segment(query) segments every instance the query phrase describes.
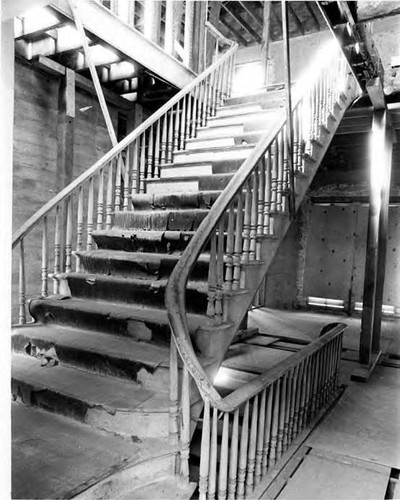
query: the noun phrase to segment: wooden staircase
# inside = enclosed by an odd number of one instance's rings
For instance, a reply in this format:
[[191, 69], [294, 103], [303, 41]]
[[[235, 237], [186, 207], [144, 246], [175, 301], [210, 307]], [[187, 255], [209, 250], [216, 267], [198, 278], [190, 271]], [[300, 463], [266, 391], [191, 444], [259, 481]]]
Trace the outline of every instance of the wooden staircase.
[[[112, 210], [112, 223], [91, 232], [90, 246], [73, 251], [78, 266], [52, 275], [58, 293], [32, 300], [28, 308], [35, 323], [14, 327], [12, 388], [16, 414], [25, 411], [24, 422], [32, 420], [38, 427], [49, 418], [49, 412], [55, 414], [50, 427], [55, 434], [59, 422], [61, 434], [75, 420], [93, 440], [108, 439], [128, 449], [132, 442], [141, 461], [128, 460], [89, 478], [79, 477], [73, 488], [67, 491], [59, 486], [51, 492], [54, 497], [68, 497], [89, 498], [155, 498], [154, 491], [163, 491], [161, 481], [165, 482], [164, 494], [156, 498], [190, 498], [194, 485], [186, 482], [180, 483], [175, 475], [182, 456], [182, 444], [171, 431], [170, 324], [164, 301], [169, 276], [201, 224], [244, 161], [263, 137], [274, 127], [277, 115], [283, 112], [283, 91], [273, 91], [238, 99], [227, 99], [216, 108], [205, 125], [197, 122], [195, 136], [186, 138], [185, 147], [173, 152], [173, 161], [158, 163], [160, 175], [139, 179], [145, 187], [141, 192], [132, 194], [127, 207], [124, 185], [118, 187], [124, 194], [124, 210]], [[226, 293], [228, 311], [224, 313], [224, 324], [212, 328], [228, 333], [211, 338], [209, 305], [215, 298], [215, 291], [210, 295], [210, 277], [213, 273], [213, 241], [206, 243], [192, 271], [186, 290], [187, 331], [197, 349], [200, 365], [209, 373], [215, 373], [248, 307], [290, 224], [285, 190], [281, 186], [281, 208], [269, 211], [271, 231], [258, 237], [261, 258], [245, 266], [246, 286]], [[300, 152], [302, 164], [296, 174], [296, 204], [300, 204], [346, 109], [357, 93], [355, 85], [349, 84], [331, 111], [327, 125], [321, 125], [307, 152]], [[28, 467], [28, 455], [15, 454], [21, 460], [12, 467], [15, 473], [14, 498], [26, 494], [26, 485], [21, 485], [20, 467]], [[193, 421], [200, 415], [202, 402], [193, 390], [191, 398]], [[222, 222], [224, 242], [229, 238], [230, 220], [228, 215]], [[18, 436], [22, 429], [17, 427], [14, 431], [16, 449], [20, 446]], [[42, 457], [44, 476], [50, 464]], [[139, 467], [148, 472], [142, 474], [134, 472]]]

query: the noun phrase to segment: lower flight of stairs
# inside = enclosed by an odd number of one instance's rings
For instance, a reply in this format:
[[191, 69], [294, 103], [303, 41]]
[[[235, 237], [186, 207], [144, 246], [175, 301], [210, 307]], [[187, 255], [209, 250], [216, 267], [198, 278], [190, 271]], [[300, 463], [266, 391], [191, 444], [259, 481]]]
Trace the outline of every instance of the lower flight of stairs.
[[[174, 154], [174, 163], [161, 166], [161, 178], [147, 181], [146, 194], [132, 195], [132, 210], [115, 212], [112, 230], [93, 231], [94, 249], [74, 253], [79, 262], [79, 271], [53, 277], [59, 280], [64, 294], [31, 300], [30, 311], [35, 323], [15, 328], [12, 339], [13, 349], [12, 391], [16, 406], [25, 405], [24, 410], [35, 412], [35, 418], [48, 418], [51, 411], [55, 420], [51, 433], [57, 434], [57, 418], [67, 428], [78, 423], [95, 436], [121, 443], [134, 443], [138, 451], [152, 450], [151, 456], [146, 455], [146, 470], [151, 471], [153, 462], [160, 460], [161, 451], [168, 447], [166, 483], [175, 484], [174, 467], [177, 449], [168, 442], [169, 416], [169, 357], [170, 329], [164, 304], [165, 287], [171, 271], [206, 214], [262, 134], [273, 124], [276, 110], [283, 104], [282, 92], [273, 92], [262, 99], [229, 101], [194, 139], [189, 140], [185, 150]], [[196, 332], [206, 324], [207, 286], [209, 254], [206, 247], [190, 277], [186, 299], [189, 330], [196, 344]], [[92, 484], [88, 490], [90, 480], [76, 480], [73, 490], [76, 496], [96, 487], [96, 477], [100, 493], [95, 498], [115, 498], [102, 485], [108, 476], [109, 490], [118, 489], [118, 498], [124, 498], [135, 486], [134, 482], [117, 487], [122, 467], [116, 465], [114, 470], [91, 478]], [[21, 490], [19, 465], [16, 460], [14, 490], [16, 498]], [[190, 498], [192, 485], [181, 485], [175, 490], [182, 493], [182, 498]], [[163, 476], [156, 471], [151, 478], [142, 478], [149, 492], [154, 487], [147, 484]], [[138, 465], [127, 461], [124, 465], [127, 478]], [[14, 445], [19, 449], [18, 432], [14, 432]], [[206, 368], [211, 360], [200, 356], [201, 361]], [[159, 498], [139, 495], [138, 490], [132, 498]], [[52, 496], [59, 497], [56, 486]], [[149, 446], [148, 440], [154, 440], [154, 446]], [[42, 469], [45, 475], [47, 466], [45, 462]], [[277, 220], [288, 216], [280, 214]]]

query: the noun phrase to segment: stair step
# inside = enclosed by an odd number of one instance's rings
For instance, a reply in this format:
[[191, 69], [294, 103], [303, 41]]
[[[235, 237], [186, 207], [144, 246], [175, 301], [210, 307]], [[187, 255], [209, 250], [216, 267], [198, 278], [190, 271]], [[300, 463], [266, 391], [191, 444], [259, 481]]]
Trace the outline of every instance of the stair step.
[[39, 360], [30, 356], [18, 354], [14, 354], [12, 358], [12, 393], [14, 398], [24, 404], [35, 406], [70, 417], [83, 423], [87, 423], [98, 429], [122, 435], [141, 437], [168, 437], [168, 415], [169, 401], [167, 395], [162, 395], [141, 387], [129, 381], [116, 377], [104, 376], [79, 369], [59, 364], [51, 367], [42, 367]]
[[[130, 304], [134, 304], [159, 308], [164, 308], [165, 294], [168, 279], [156, 280], [145, 280], [138, 278], [127, 278], [116, 276], [109, 276], [98, 274], [69, 273], [67, 278], [72, 297], [93, 300], [100, 300]], [[186, 293], [186, 301], [188, 311], [202, 314], [206, 312], [208, 286], [206, 282], [195, 282], [188, 285]]]
[[206, 149], [216, 147], [231, 147], [236, 145], [251, 144], [256, 144], [265, 132], [261, 130], [258, 131], [244, 132], [237, 134], [229, 134], [223, 137], [219, 137], [197, 138], [189, 139], [186, 144], [186, 149], [189, 150], [202, 149]]
[[12, 337], [12, 346], [15, 351], [21, 353], [26, 353], [26, 346], [30, 343], [41, 350], [47, 350], [54, 346], [59, 362], [105, 375], [112, 375], [128, 379], [149, 388], [167, 389], [169, 385], [168, 373], [170, 352], [168, 347], [144, 342], [138, 342], [132, 338], [75, 328], [70, 328], [57, 325], [48, 325], [34, 324], [15, 328]]
[[235, 115], [235, 116], [240, 115], [246, 114], [255, 113], [262, 111], [262, 106], [258, 103], [243, 103], [238, 105], [225, 105], [216, 109], [216, 117], [220, 118]]
[[[86, 251], [74, 252], [79, 258], [84, 270], [89, 273], [117, 276], [152, 278], [156, 277], [159, 279], [168, 277], [178, 261], [180, 257], [180, 253], [167, 254], [140, 252], [129, 252], [113, 250], [94, 250], [90, 251]], [[191, 279], [201, 279], [208, 274], [208, 269], [209, 257], [205, 254], [200, 256], [191, 276]]]
[[[165, 345], [170, 339], [170, 327], [166, 310], [155, 308], [113, 303], [97, 300], [88, 300], [67, 297], [62, 299], [55, 297], [51, 297], [44, 299], [35, 299], [30, 302], [30, 313], [34, 319], [45, 324], [57, 324], [124, 336], [139, 340], [152, 341]], [[205, 316], [189, 313], [187, 317], [190, 331], [194, 332], [200, 325], [204, 324]]]
[[240, 145], [227, 148], [223, 147], [210, 148], [206, 151], [202, 150], [203, 149], [188, 151], [177, 151], [174, 155], [174, 165], [183, 164], [192, 163], [211, 162], [219, 160], [228, 161], [226, 160], [245, 159], [254, 147], [254, 145]]
[[[174, 460], [174, 447], [165, 439], [143, 438], [137, 442], [101, 432], [90, 426], [59, 415], [12, 402], [12, 498], [35, 498], [39, 499], [62, 498], [74, 498], [81, 493], [86, 494], [87, 490], [107, 477], [108, 486], [117, 485], [120, 495], [131, 490], [136, 467], [141, 468], [141, 476], [145, 477], [142, 464], [148, 468], [154, 478], [159, 474], [166, 474]], [[125, 470], [129, 476], [129, 481], [124, 482], [121, 477]], [[153, 459], [158, 456], [163, 457], [163, 461]]]
[[[198, 128], [196, 132], [196, 139], [200, 140], [211, 139], [222, 137], [227, 137], [236, 135], [244, 133], [244, 128], [243, 124], [235, 124], [231, 125], [220, 126], [216, 125], [203, 127]], [[189, 139], [187, 142], [195, 140], [193, 139]]]
[[163, 166], [161, 173], [161, 179], [169, 179], [189, 177], [199, 177], [207, 175], [212, 175], [213, 171], [212, 164], [194, 164], [189, 166], [191, 167], [178, 165], [172, 166]]
[[213, 204], [221, 193], [220, 189], [219, 191], [196, 192], [182, 193], [177, 194], [173, 193], [167, 193], [159, 195], [151, 194], [136, 194], [131, 196], [134, 210], [155, 210], [159, 209], [163, 210], [172, 208], [191, 209], [209, 209]]
[[168, 209], [160, 210], [123, 211], [116, 212], [114, 218], [114, 227], [131, 229], [131, 230], [154, 231], [192, 231], [196, 230], [202, 221], [209, 213], [208, 209]]
[[135, 252], [168, 253], [179, 252], [184, 250], [188, 243], [195, 233], [194, 231], [134, 231], [127, 229], [114, 228], [109, 230], [101, 230], [93, 231], [92, 236], [99, 249], [118, 250], [122, 251]]
[[270, 106], [275, 107], [277, 103], [284, 102], [285, 98], [284, 89], [284, 83], [280, 83], [273, 86], [267, 87], [255, 93], [243, 96], [234, 96], [226, 100], [225, 103], [226, 106], [242, 105], [252, 103], [260, 103], [266, 106]]
[[272, 124], [281, 110], [273, 108], [271, 109], [264, 109], [255, 112], [241, 113], [234, 114], [230, 116], [221, 117], [217, 116], [209, 118], [207, 125], [211, 127], [215, 125], [223, 126], [230, 125], [238, 124], [242, 124], [246, 127], [247, 124], [251, 124], [260, 126], [261, 123], [263, 128]]

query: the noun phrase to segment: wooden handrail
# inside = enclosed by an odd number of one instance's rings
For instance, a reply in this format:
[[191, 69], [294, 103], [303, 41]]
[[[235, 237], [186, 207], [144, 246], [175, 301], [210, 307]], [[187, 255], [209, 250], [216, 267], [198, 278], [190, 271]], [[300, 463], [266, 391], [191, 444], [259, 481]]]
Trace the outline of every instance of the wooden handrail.
[[31, 217], [13, 234], [12, 245], [13, 249], [51, 210], [63, 201], [85, 182], [104, 167], [152, 125], [155, 123], [167, 112], [185, 96], [195, 89], [197, 85], [203, 81], [221, 65], [231, 57], [238, 47], [237, 42], [232, 42], [231, 47], [216, 61], [211, 65], [202, 73], [195, 78], [192, 82], [179, 92], [128, 135], [109, 151], [91, 167], [73, 181], [59, 193], [48, 202]]
[[[179, 353], [190, 372], [203, 396], [209, 398], [212, 406], [222, 411], [232, 411], [248, 400], [248, 396], [238, 389], [227, 398], [222, 398], [209, 379], [197, 357], [190, 337], [186, 314], [185, 296], [187, 283], [191, 272], [204, 246], [209, 239], [218, 224], [237, 194], [251, 175], [255, 167], [268, 149], [286, 122], [286, 112], [284, 109], [279, 115], [270, 130], [260, 140], [213, 205], [207, 216], [202, 222], [171, 273], [166, 289], [165, 302], [173, 336]], [[316, 69], [320, 71], [320, 61], [316, 58], [314, 68], [309, 68], [304, 77], [297, 85], [294, 94], [292, 110], [296, 109], [303, 96], [304, 88], [308, 88], [314, 82], [310, 81], [310, 75], [317, 75]]]

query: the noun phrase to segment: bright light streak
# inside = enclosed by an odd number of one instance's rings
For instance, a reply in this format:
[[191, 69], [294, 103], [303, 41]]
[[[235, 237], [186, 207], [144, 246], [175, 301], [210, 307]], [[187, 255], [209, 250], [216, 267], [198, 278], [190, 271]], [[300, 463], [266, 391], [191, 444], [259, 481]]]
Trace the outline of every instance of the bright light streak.
[[229, 376], [227, 372], [227, 370], [222, 367], [221, 367], [218, 372], [214, 379], [214, 385], [223, 385], [229, 380]]
[[264, 73], [263, 68], [261, 62], [253, 62], [237, 66], [233, 81], [232, 88], [232, 93], [237, 96], [254, 93], [261, 89], [264, 85]]

